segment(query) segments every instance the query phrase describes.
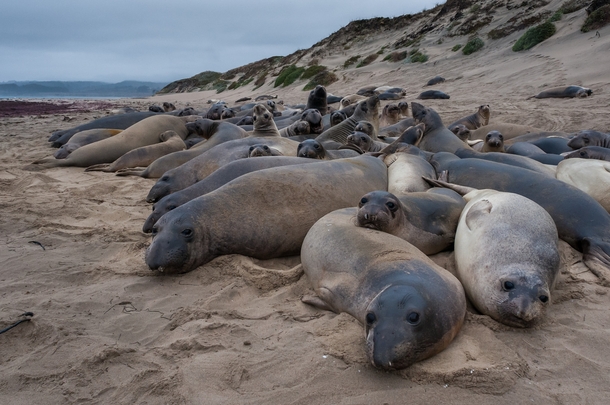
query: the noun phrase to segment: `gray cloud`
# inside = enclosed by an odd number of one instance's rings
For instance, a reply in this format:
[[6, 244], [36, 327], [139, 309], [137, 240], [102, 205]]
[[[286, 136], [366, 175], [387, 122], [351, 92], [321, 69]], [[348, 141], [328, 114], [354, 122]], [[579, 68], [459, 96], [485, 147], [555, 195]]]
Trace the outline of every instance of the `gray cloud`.
[[394, 17], [432, 7], [439, 2], [426, 0], [407, 2], [403, 0], [388, 0], [381, 2], [370, 0], [335, 1], [303, 0], [296, 2], [274, 0], [214, 2], [187, 0], [179, 2], [151, 0], [107, 0], [99, 2], [59, 0], [23, 0], [6, 2], [0, 15], [0, 51], [3, 61], [0, 65], [0, 81], [19, 80], [97, 80], [114, 82], [124, 80], [170, 81], [191, 76], [205, 70], [223, 71], [272, 56], [289, 54], [299, 49], [305, 49], [354, 20], [376, 17]]

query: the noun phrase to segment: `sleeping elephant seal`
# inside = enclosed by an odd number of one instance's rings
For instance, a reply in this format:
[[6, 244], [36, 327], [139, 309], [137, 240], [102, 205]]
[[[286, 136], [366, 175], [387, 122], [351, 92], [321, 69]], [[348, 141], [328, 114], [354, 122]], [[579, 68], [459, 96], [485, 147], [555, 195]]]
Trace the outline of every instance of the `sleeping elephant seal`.
[[572, 85], [570, 86], [566, 86], [553, 88], [543, 91], [536, 95], [529, 98], [535, 98], [539, 99], [546, 98], [576, 98], [574, 97], [582, 98], [587, 97], [592, 95], [592, 91], [591, 89], [579, 86]]
[[123, 130], [99, 128], [101, 129], [93, 129], [81, 131], [73, 135], [67, 143], [63, 145], [53, 154], [56, 159], [65, 159], [72, 152], [81, 147], [110, 137], [116, 135]]
[[377, 230], [391, 234], [407, 241], [427, 255], [439, 253], [453, 244], [460, 215], [466, 203], [460, 195], [452, 190], [440, 188], [434, 188], [424, 192], [409, 193], [397, 196], [385, 191], [374, 191], [363, 196], [358, 204], [357, 221], [358, 226]]
[[153, 238], [145, 256], [146, 263], [151, 269], [172, 273], [188, 272], [220, 255], [231, 254], [241, 254], [260, 259], [267, 259], [298, 254], [303, 240], [309, 229], [319, 218], [336, 209], [352, 206], [366, 192], [385, 188], [387, 184], [387, 169], [379, 159], [369, 156], [361, 156], [354, 158], [272, 168], [245, 174], [212, 192], [197, 198], [163, 215], [152, 228]]
[[517, 327], [531, 327], [540, 321], [551, 302], [551, 290], [559, 270], [560, 258], [559, 254], [557, 229], [550, 215], [540, 206], [529, 199], [517, 194], [500, 192], [493, 190], [474, 190], [465, 195], [464, 199], [468, 202], [459, 219], [454, 246], [457, 277], [462, 283], [468, 297], [479, 311], [506, 325]]
[[169, 130], [173, 130], [183, 139], [187, 137], [186, 118], [175, 117], [170, 115], [153, 115], [134, 124], [120, 133], [109, 138], [83, 146], [74, 151], [65, 159], [42, 159], [33, 163], [47, 168], [69, 166], [86, 167], [98, 164], [107, 163], [111, 163], [133, 149], [158, 143], [160, 134]]
[[450, 99], [449, 95], [441, 91], [437, 90], [428, 90], [423, 92], [418, 95], [417, 99], [425, 100], [426, 99]]
[[459, 149], [470, 149], [470, 147], [457, 137], [455, 134], [445, 127], [439, 114], [433, 109], [412, 101], [412, 108], [413, 118], [419, 123], [425, 123], [425, 130], [422, 139], [416, 146], [425, 151], [436, 153], [442, 151], [453, 153]]
[[568, 159], [561, 162], [557, 165], [556, 178], [581, 190], [589, 195], [604, 207], [610, 213], [610, 162], [600, 160], [578, 159]]
[[345, 312], [357, 319], [364, 327], [367, 357], [373, 366], [385, 369], [401, 369], [439, 353], [450, 343], [459, 331], [465, 318], [466, 302], [464, 291], [458, 280], [405, 240], [383, 232], [355, 226], [356, 208], [347, 208], [335, 211], [323, 217], [311, 227], [303, 243], [301, 257], [303, 268], [317, 296], [304, 296], [301, 301], [319, 308], [339, 313]]
[[594, 199], [580, 190], [561, 181], [526, 169], [479, 159], [461, 159], [452, 154], [438, 153], [432, 157], [431, 162], [438, 173], [443, 173], [447, 182], [480, 189], [491, 189], [519, 194], [539, 204], [550, 214], [554, 221], [561, 239], [583, 254], [583, 262], [600, 280], [603, 285], [610, 286], [610, 214]]

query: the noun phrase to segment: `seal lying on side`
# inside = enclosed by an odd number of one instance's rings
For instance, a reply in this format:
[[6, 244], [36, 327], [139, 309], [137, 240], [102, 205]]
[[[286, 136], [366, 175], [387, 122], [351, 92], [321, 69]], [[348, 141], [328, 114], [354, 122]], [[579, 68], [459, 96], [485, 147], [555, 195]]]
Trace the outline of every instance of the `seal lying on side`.
[[409, 193], [398, 196], [385, 191], [374, 191], [363, 196], [358, 205], [357, 222], [358, 226], [377, 230], [391, 234], [407, 241], [427, 255], [439, 253], [453, 244], [460, 215], [466, 203], [460, 195], [452, 190], [440, 188], [434, 188], [424, 192]]
[[561, 162], [557, 165], [556, 178], [581, 190], [589, 195], [593, 198], [610, 213], [610, 162], [597, 160], [575, 159], [569, 159]]
[[564, 159], [578, 158], [583, 159], [594, 159], [601, 160], [610, 161], [610, 149], [602, 147], [596, 146], [587, 146], [571, 152], [565, 154]]
[[301, 259], [304, 270], [317, 296], [303, 296], [302, 301], [311, 305], [338, 313], [345, 312], [357, 319], [365, 327], [366, 350], [369, 361], [376, 367], [387, 369], [401, 369], [432, 356], [446, 348], [459, 331], [465, 318], [466, 302], [462, 286], [454, 276], [434, 263], [424, 254], [408, 242], [389, 234], [369, 229], [353, 226], [357, 208], [348, 208], [329, 213], [314, 224], [308, 232], [301, 250]]
[[429, 80], [426, 85], [429, 86], [430, 86], [444, 82], [445, 82], [445, 78], [444, 78], [440, 76], [435, 76], [435, 77]]
[[369, 135], [363, 132], [357, 131], [348, 136], [346, 145], [347, 147], [354, 146], [363, 152], [378, 152], [388, 146], [388, 144], [378, 141], [373, 141]]
[[267, 259], [298, 254], [303, 240], [309, 229], [317, 220], [329, 212], [352, 205], [366, 192], [385, 188], [387, 184], [387, 169], [379, 159], [369, 156], [361, 156], [354, 158], [267, 169], [246, 174], [212, 192], [197, 198], [163, 215], [152, 229], [153, 240], [146, 252], [145, 262], [151, 269], [175, 273], [188, 272], [222, 254], [240, 254], [262, 259]]
[[560, 260], [558, 242], [557, 229], [550, 215], [539, 205], [521, 195], [490, 190], [474, 190], [463, 196], [468, 202], [460, 217], [454, 246], [457, 276], [462, 283], [468, 297], [479, 311], [506, 325], [518, 327], [531, 327], [540, 321], [551, 302], [551, 291], [558, 273]]
[[570, 147], [573, 149], [578, 149], [589, 146], [595, 146], [607, 148], [610, 148], [610, 134], [592, 130], [582, 130], [576, 134], [573, 138], [569, 140], [568, 145]]
[[539, 204], [550, 214], [554, 221], [561, 239], [583, 253], [583, 262], [600, 280], [603, 285], [610, 285], [610, 214], [595, 200], [580, 190], [561, 181], [521, 168], [479, 159], [460, 159], [454, 155], [443, 153], [438, 153], [430, 160], [438, 173], [446, 171], [448, 182], [480, 189], [492, 189], [519, 194]]
[[111, 129], [105, 129], [101, 128], [99, 129], [93, 129], [81, 131], [74, 134], [67, 143], [61, 146], [53, 155], [57, 159], [65, 159], [72, 152], [81, 147], [110, 137], [116, 135], [123, 130]]
[[572, 85], [570, 86], [566, 86], [553, 88], [543, 91], [536, 95], [529, 98], [536, 98], [540, 99], [545, 98], [573, 98], [577, 97], [582, 98], [587, 97], [592, 95], [592, 91], [591, 89], [579, 86]]
[[417, 99], [449, 99], [450, 97], [449, 95], [441, 91], [437, 90], [428, 90], [423, 92], [418, 95]]

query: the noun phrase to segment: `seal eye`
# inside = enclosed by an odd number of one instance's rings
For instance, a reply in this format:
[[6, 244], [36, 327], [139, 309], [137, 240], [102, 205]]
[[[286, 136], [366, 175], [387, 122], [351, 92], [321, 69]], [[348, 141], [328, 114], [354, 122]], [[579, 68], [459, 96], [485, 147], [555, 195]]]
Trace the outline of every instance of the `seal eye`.
[[167, 207], [170, 211], [175, 209], [176, 208], [178, 207], [174, 205], [171, 205]]
[[159, 180], [164, 181], [168, 181], [169, 179], [169, 177], [168, 176], [164, 176]]
[[269, 114], [265, 113], [264, 116], [265, 119], [268, 119], [269, 118]]
[[581, 138], [583, 139], [584, 144], [589, 144], [589, 139], [585, 137]]
[[581, 156], [586, 157], [587, 155], [588, 154], [584, 151], [580, 151], [579, 154]]
[[503, 287], [505, 291], [509, 291], [515, 288], [514, 282], [506, 281], [503, 283]]
[[499, 135], [499, 139], [503, 141], [503, 135]]
[[318, 144], [314, 144], [314, 148], [316, 149], [320, 149], [320, 145]]
[[251, 152], [255, 149], [254, 148], [252, 145], [249, 149], [250, 153]]
[[153, 236], [157, 234], [158, 232], [158, 228], [157, 226], [153, 226], [152, 230], [152, 234]]
[[394, 211], [397, 207], [395, 203], [391, 201], [388, 201], [386, 204], [387, 207], [392, 211]]
[[187, 238], [192, 236], [193, 232], [192, 229], [188, 228], [186, 228], [180, 233], [184, 236], [187, 237]]
[[269, 147], [265, 145], [264, 148], [264, 150], [268, 151], [269, 149]]
[[367, 203], [368, 201], [369, 200], [365, 197], [364, 197], [360, 200], [360, 204], [363, 205]]
[[548, 296], [544, 295], [542, 295], [538, 297], [541, 302], [544, 303], [548, 302]]
[[256, 121], [257, 117], [255, 116], [252, 117], [253, 121]]
[[376, 317], [374, 313], [370, 312], [366, 314], [366, 323], [369, 325], [373, 324], [376, 320]]
[[419, 314], [415, 312], [412, 312], [408, 314], [406, 320], [411, 324], [416, 324], [418, 323], [420, 318]]

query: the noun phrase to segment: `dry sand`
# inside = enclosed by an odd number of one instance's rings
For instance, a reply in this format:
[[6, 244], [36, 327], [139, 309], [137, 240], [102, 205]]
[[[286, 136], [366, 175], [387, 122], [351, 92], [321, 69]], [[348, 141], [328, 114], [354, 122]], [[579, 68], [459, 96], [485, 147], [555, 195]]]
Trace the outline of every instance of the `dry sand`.
[[[0, 240], [0, 328], [13, 323], [27, 310], [36, 315], [0, 337], [0, 404], [118, 403], [123, 404], [397, 404], [409, 403], [504, 404], [601, 404], [610, 402], [610, 296], [581, 262], [581, 255], [562, 242], [562, 267], [548, 315], [541, 325], [529, 331], [506, 327], [485, 316], [469, 312], [464, 327], [448, 350], [398, 373], [379, 371], [365, 361], [362, 327], [351, 317], [317, 310], [300, 303], [300, 297], [310, 289], [297, 257], [266, 262], [235, 255], [221, 257], [187, 274], [163, 277], [148, 270], [142, 255], [151, 238], [140, 231], [151, 207], [143, 200], [155, 180], [122, 177], [75, 168], [57, 168], [34, 172], [21, 170], [26, 165], [53, 152], [46, 143], [51, 130], [73, 126], [106, 114], [107, 109], [92, 112], [28, 115], [0, 119]], [[490, 103], [493, 121], [513, 122], [551, 130], [575, 131], [581, 129], [610, 130], [610, 27], [600, 30], [601, 37], [576, 31], [584, 19], [583, 9], [559, 22], [557, 36], [528, 52], [516, 54], [508, 48], [520, 34], [510, 36], [468, 58], [449, 50], [460, 38], [436, 46], [433, 34], [423, 45], [433, 57], [425, 64], [379, 63], [355, 70], [338, 72], [346, 78], [328, 87], [331, 93], [344, 95], [370, 84], [405, 86], [408, 90], [411, 102], [429, 78], [441, 73], [448, 81], [435, 87], [450, 94], [452, 99], [423, 102], [438, 110], [446, 123], [475, 111], [479, 104]], [[207, 99], [221, 97], [230, 103], [243, 96], [276, 93], [287, 103], [306, 101], [301, 84], [278, 90], [266, 85], [252, 93], [251, 86], [218, 95], [212, 92], [167, 95], [146, 100], [122, 100], [119, 104], [145, 107], [170, 100], [180, 108], [188, 104], [203, 108]], [[545, 87], [580, 83], [595, 90], [592, 98], [573, 100], [525, 100]], [[454, 262], [451, 252], [435, 256], [437, 262], [451, 271]], [[369, 43], [370, 50], [378, 49], [378, 43]]]

